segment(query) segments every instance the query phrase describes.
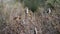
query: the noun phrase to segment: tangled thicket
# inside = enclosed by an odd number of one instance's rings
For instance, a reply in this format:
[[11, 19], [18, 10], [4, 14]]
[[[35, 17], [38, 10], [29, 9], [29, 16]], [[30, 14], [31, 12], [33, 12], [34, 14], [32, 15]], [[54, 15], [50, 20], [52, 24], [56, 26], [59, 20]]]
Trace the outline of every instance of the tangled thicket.
[[[27, 4], [28, 7], [31, 9], [31, 10], [30, 9], [28, 14], [26, 12], [25, 9], [23, 5], [24, 3], [20, 3], [20, 1], [19, 0], [17, 1], [17, 0], [3, 0], [3, 2], [2, 1], [0, 1], [0, 34], [60, 34], [60, 0], [20, 0], [26, 2], [25, 4]], [[48, 9], [49, 7], [52, 8], [52, 10], [51, 13], [47, 13], [45, 9]], [[31, 10], [33, 9], [33, 11], [37, 11], [33, 13]], [[54, 7], [54, 9], [52, 7]], [[36, 8], [36, 9], [33, 8]], [[19, 2], [18, 1], [19, 1]], [[32, 1], [32, 2], [31, 1]], [[39, 1], [39, 2], [38, 2]], [[36, 2], [36, 3], [35, 2]], [[32, 3], [32, 4], [31, 3]], [[25, 6], [26, 7], [26, 6]], [[37, 8], [38, 7], [38, 8]], [[37, 10], [36, 10], [37, 9]]]

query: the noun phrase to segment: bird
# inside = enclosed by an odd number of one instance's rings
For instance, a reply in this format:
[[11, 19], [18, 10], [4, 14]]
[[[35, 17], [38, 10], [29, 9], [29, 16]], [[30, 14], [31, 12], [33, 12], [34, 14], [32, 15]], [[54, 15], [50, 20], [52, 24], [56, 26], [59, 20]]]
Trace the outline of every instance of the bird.
[[55, 10], [55, 8], [51, 3], [47, 3], [45, 7], [46, 12], [50, 14], [52, 11], [53, 10]]
[[51, 8], [49, 8], [45, 11], [50, 14], [52, 12]]
[[35, 26], [34, 34], [37, 34], [37, 28]]
[[52, 10], [49, 8], [48, 7], [49, 13], [50, 14]]
[[21, 17], [19, 16], [17, 16], [12, 19], [16, 21], [16, 22], [20, 21]]
[[27, 6], [25, 9], [25, 13], [28, 14], [29, 12], [29, 10]]

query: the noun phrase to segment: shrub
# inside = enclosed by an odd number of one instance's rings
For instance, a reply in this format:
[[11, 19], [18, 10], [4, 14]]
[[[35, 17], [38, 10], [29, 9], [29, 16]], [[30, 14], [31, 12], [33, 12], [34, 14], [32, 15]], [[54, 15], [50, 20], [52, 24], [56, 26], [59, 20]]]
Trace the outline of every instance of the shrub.
[[32, 12], [36, 11], [37, 8], [42, 4], [44, 4], [45, 0], [21, 0], [19, 1], [24, 3], [24, 7], [28, 7]]

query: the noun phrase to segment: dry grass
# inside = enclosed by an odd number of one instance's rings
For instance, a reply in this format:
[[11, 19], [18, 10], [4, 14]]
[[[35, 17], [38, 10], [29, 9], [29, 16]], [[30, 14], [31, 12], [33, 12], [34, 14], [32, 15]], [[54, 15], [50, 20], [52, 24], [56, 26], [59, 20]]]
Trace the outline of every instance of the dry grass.
[[54, 10], [50, 13], [52, 14], [44, 13], [44, 8], [40, 7], [42, 8], [37, 9], [37, 12], [33, 13], [31, 13], [33, 12], [29, 10], [29, 13], [27, 15], [26, 12], [23, 10], [25, 10], [21, 4], [17, 2], [15, 4], [13, 3], [14, 4], [7, 3], [3, 3], [3, 5], [1, 9], [0, 10], [0, 34], [36, 34], [34, 33], [39, 34], [60, 34], [60, 26], [59, 28], [60, 24], [60, 15], [59, 8], [56, 8], [56, 10]]

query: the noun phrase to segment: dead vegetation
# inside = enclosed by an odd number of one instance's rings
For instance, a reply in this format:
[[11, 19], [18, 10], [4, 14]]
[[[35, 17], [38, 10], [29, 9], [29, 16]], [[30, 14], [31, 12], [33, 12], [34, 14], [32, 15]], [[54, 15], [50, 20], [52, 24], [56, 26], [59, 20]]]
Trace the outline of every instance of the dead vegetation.
[[60, 12], [59, 8], [56, 7], [56, 10], [53, 10], [50, 14], [45, 12], [43, 11], [45, 11], [44, 8], [40, 7], [41, 8], [37, 9], [37, 12], [33, 13], [33, 12], [29, 10], [29, 13], [27, 14], [26, 15], [25, 8], [23, 8], [21, 4], [18, 2], [15, 3], [17, 4], [13, 4], [11, 5], [7, 3], [5, 5], [3, 2], [3, 6], [1, 11], [0, 9], [0, 34], [60, 34], [60, 26], [59, 28], [60, 24], [60, 14], [59, 10]]

